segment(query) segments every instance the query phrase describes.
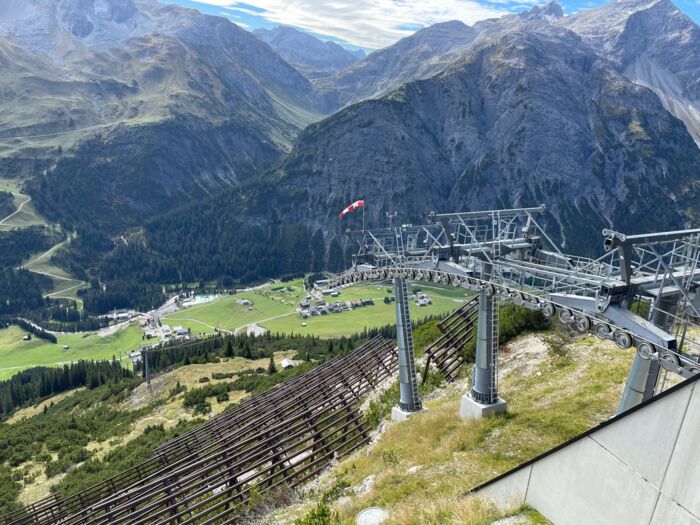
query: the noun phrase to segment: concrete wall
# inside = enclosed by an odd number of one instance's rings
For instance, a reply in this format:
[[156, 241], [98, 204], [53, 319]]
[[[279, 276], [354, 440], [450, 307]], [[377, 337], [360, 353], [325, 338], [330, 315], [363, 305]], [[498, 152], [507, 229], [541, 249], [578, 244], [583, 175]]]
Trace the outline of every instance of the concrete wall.
[[493, 499], [500, 508], [507, 510], [527, 502], [556, 525], [599, 525], [603, 524], [626, 525], [700, 525], [700, 381], [690, 380], [637, 410], [626, 414], [552, 453], [544, 456], [516, 471], [477, 490], [477, 494]]

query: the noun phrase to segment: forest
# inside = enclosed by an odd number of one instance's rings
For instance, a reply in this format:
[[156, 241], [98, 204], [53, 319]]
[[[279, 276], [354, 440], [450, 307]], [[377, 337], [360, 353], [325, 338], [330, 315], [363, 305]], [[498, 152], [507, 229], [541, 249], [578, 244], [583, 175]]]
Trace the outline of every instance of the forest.
[[14, 202], [14, 197], [12, 193], [4, 191], [0, 191], [0, 220], [8, 216], [15, 211]]
[[14, 375], [8, 380], [0, 381], [0, 420], [10, 415], [13, 411], [52, 395], [79, 387], [96, 388], [110, 381], [118, 380], [131, 377], [131, 372], [124, 368], [116, 361], [88, 361], [82, 360], [59, 367], [36, 367], [25, 370]]
[[43, 296], [43, 291], [51, 288], [51, 282], [49, 278], [44, 276], [33, 273], [26, 270], [16, 270], [9, 268], [0, 269], [0, 318], [3, 317], [42, 308], [47, 304]]
[[[340, 271], [349, 265], [352, 251], [343, 249], [338, 241], [333, 238], [327, 248], [323, 232], [299, 225], [275, 226], [248, 226], [232, 223], [215, 235], [210, 232], [211, 223], [201, 219], [200, 214], [183, 214], [162, 223], [157, 218], [147, 226], [141, 237], [130, 238], [128, 243], [118, 243], [110, 252], [105, 252], [99, 264], [100, 286], [96, 279], [90, 279], [91, 288], [79, 292], [86, 311], [92, 314], [101, 314], [115, 308], [133, 308], [145, 312], [165, 302], [162, 285], [181, 285], [185, 283], [212, 283], [219, 288], [228, 288], [268, 278], [323, 270]], [[97, 236], [93, 240], [96, 244], [90, 250], [88, 239], [82, 238], [79, 244], [58, 256], [65, 267], [78, 267], [78, 273], [91, 273], [89, 257], [83, 258], [80, 253], [94, 253], [105, 248], [104, 240]]]
[[0, 317], [22, 313], [41, 308], [47, 304], [43, 298], [43, 292], [49, 289], [52, 284], [49, 278], [26, 270], [16, 269], [33, 254], [46, 250], [61, 238], [55, 234], [49, 234], [47, 228], [36, 226], [6, 231], [0, 231]]
[[45, 251], [62, 238], [54, 234], [49, 234], [48, 229], [40, 226], [32, 226], [26, 228], [14, 229], [7, 231], [0, 231], [0, 268], [12, 268], [21, 265], [27, 258], [33, 254]]
[[95, 317], [88, 314], [87, 310], [81, 309], [76, 300], [60, 299], [49, 301], [45, 308], [32, 312], [29, 316], [34, 323], [49, 331], [64, 332], [94, 331], [102, 328], [108, 326], [109, 322], [108, 318]]
[[[319, 227], [287, 220], [274, 211], [268, 184], [257, 183], [247, 184], [245, 193], [239, 189], [223, 192], [215, 198], [199, 202], [190, 202], [166, 214], [155, 216], [120, 236], [114, 226], [119, 220], [108, 223], [88, 220], [94, 210], [87, 210], [79, 215], [50, 215], [57, 210], [48, 204], [50, 199], [44, 194], [43, 177], [31, 189], [38, 206], [52, 219], [67, 225], [77, 233], [76, 239], [53, 257], [53, 261], [77, 277], [90, 282], [90, 289], [81, 291], [81, 297], [89, 314], [101, 314], [115, 308], [150, 309], [163, 303], [160, 285], [213, 284], [222, 289], [285, 275], [325, 270], [340, 271], [350, 264], [352, 251], [344, 238], [333, 234], [329, 236]], [[243, 209], [260, 216], [260, 220], [244, 219]], [[73, 190], [67, 187], [61, 191], [70, 196]]]

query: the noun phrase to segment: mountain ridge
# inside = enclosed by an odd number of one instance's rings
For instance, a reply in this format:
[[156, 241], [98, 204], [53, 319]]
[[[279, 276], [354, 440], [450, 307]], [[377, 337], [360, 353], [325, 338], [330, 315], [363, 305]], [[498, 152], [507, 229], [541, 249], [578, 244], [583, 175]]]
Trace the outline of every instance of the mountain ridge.
[[[46, 171], [42, 165], [27, 189], [34, 192], [41, 213], [74, 229], [81, 218], [70, 211], [81, 209], [86, 195], [102, 195], [93, 216], [83, 219], [106, 226], [113, 220], [110, 234], [177, 205], [184, 198], [201, 198], [276, 166], [287, 153], [299, 130], [321, 115], [311, 83], [262, 41], [223, 18], [148, 0], [60, 0], [31, 0], [9, 4], [0, 13], [0, 26], [7, 49], [20, 50], [13, 39], [26, 25], [43, 24], [44, 30], [18, 39], [30, 39], [23, 54], [36, 60], [34, 78], [18, 72], [4, 76], [6, 98], [0, 104], [8, 117], [0, 135], [29, 137], [9, 141], [8, 153], [16, 157], [46, 156], [54, 162]], [[59, 70], [63, 85], [51, 84], [41, 73]], [[12, 177], [13, 162], [0, 159], [0, 175]], [[113, 40], [96, 39], [115, 24], [121, 26]], [[37, 107], [42, 109], [42, 119], [36, 119]], [[27, 119], [25, 107], [34, 112]], [[62, 38], [68, 45], [57, 45]], [[35, 89], [26, 89], [34, 81]]]
[[671, 0], [618, 0], [612, 3], [562, 19], [560, 24], [580, 35], [584, 41], [618, 65], [619, 70], [632, 80], [653, 90], [661, 99], [667, 109], [675, 116], [683, 120], [698, 145], [700, 145], [700, 28], [674, 5]]
[[339, 71], [353, 64], [363, 57], [364, 53], [360, 56], [331, 41], [323, 41], [296, 29], [285, 26], [279, 26], [272, 29], [256, 29], [253, 33], [268, 44], [286, 60], [311, 79]]
[[[171, 77], [181, 89], [169, 94], [165, 104], [146, 98], [134, 115], [134, 123], [101, 131], [97, 138], [86, 138], [53, 166], [38, 165], [27, 189], [46, 216], [80, 233], [67, 264], [105, 282], [135, 281], [176, 282], [178, 278], [246, 280], [304, 269], [296, 253], [309, 251], [335, 271], [348, 260], [348, 246], [336, 215], [349, 201], [365, 198], [368, 224], [382, 224], [386, 212], [399, 211], [402, 223], [423, 221], [427, 212], [550, 204], [550, 232], [572, 251], [597, 250], [602, 227], [613, 227], [628, 232], [679, 227], [696, 218], [698, 151], [686, 126], [667, 110], [664, 94], [633, 81], [623, 63], [586, 35], [585, 26], [605, 29], [605, 25], [565, 16], [554, 2], [523, 13], [480, 22], [471, 27], [455, 21], [427, 28], [385, 50], [377, 51], [333, 76], [308, 79], [256, 37], [216, 17], [196, 17], [171, 6], [155, 17], [176, 18], [176, 38], [149, 35], [131, 38], [126, 49], [96, 51], [106, 69], [121, 56], [149, 58], [147, 71], [126, 69], [124, 88], [141, 94]], [[664, 39], [655, 33], [636, 47], [620, 39], [633, 58]], [[671, 28], [677, 21], [673, 10], [664, 10], [669, 19], [654, 27]], [[151, 102], [164, 115], [139, 113]], [[321, 113], [344, 107], [322, 121]], [[183, 240], [194, 252], [182, 253]], [[138, 0], [134, 6], [151, 5], [149, 0]], [[348, 82], [335, 91], [332, 82]], [[96, 76], [107, 72], [93, 65]], [[110, 236], [116, 249], [109, 254]]]
[[[597, 188], [599, 204], [590, 207], [602, 218], [590, 232], [591, 236], [604, 226], [631, 227], [633, 221], [623, 220], [624, 210], [603, 215], [606, 206], [617, 208], [632, 189], [622, 179], [643, 168], [653, 187], [669, 176], [663, 166], [668, 161], [690, 181], [690, 174], [677, 159], [686, 158], [691, 165], [698, 166], [699, 151], [687, 142], [687, 134], [667, 115], [654, 94], [619, 75], [591, 50], [579, 46], [575, 35], [549, 25], [538, 25], [536, 31], [526, 32], [521, 25], [492, 40], [485, 39], [460, 60], [433, 78], [412, 82], [376, 101], [361, 102], [305, 129], [281, 170], [280, 184], [299, 182], [309, 193], [320, 185], [329, 199], [338, 194], [339, 188], [326, 186], [326, 180], [344, 182], [345, 193], [382, 196], [382, 202], [393, 189], [407, 188], [411, 201], [390, 201], [371, 214], [377, 220], [394, 206], [428, 212], [434, 209], [480, 209], [502, 206], [534, 205], [547, 201], [547, 173], [562, 173], [551, 180], [558, 192], [569, 193], [573, 184], [581, 195], [590, 195], [591, 187]], [[484, 185], [487, 180], [497, 181], [494, 163], [509, 175], [509, 185], [521, 183], [522, 190], [509, 191], [509, 198], [498, 198], [498, 184]], [[653, 156], [643, 142], [672, 148], [675, 154], [653, 168], [644, 157]], [[675, 134], [673, 141], [651, 136], [656, 125], [641, 123], [644, 118], [658, 119]], [[530, 161], [546, 176], [539, 190], [527, 189], [533, 175], [525, 179]], [[460, 188], [471, 176], [484, 189], [469, 198], [469, 186]], [[640, 226], [644, 221], [643, 205], [627, 201]], [[390, 168], [392, 152], [402, 151], [401, 165]], [[639, 163], [636, 169], [625, 168], [621, 157], [636, 151], [627, 162]], [[572, 217], [558, 216], [560, 230], [577, 215], [572, 211]], [[591, 178], [584, 183], [575, 175], [581, 167]], [[607, 193], [596, 179], [594, 171], [613, 189]], [[445, 90], [428, 98], [435, 85], [445, 85]], [[351, 167], [354, 174], [351, 180], [340, 176]], [[684, 221], [679, 214], [669, 222], [679, 226]], [[647, 195], [642, 201], [650, 199], [654, 191], [637, 187]], [[318, 176], [305, 184], [300, 181], [310, 173]], [[402, 148], [399, 142], [412, 139], [416, 142]], [[417, 157], [432, 149], [429, 160]], [[389, 173], [389, 176], [369, 178], [369, 174]], [[556, 202], [566, 202], [564, 195], [557, 193]], [[407, 127], [404, 121], [410, 115], [415, 120]], [[351, 144], [359, 153], [354, 154], [344, 144]], [[551, 207], [555, 216], [559, 210], [555, 201]], [[608, 159], [606, 149], [618, 150]], [[345, 163], [339, 160], [340, 155], [350, 155]], [[576, 128], [587, 139], [577, 139]], [[462, 83], [446, 84], [460, 78]], [[429, 173], [445, 173], [441, 178]], [[624, 107], [634, 102], [633, 110]], [[570, 56], [562, 56], [562, 47]], [[508, 78], [506, 86], [498, 86]]]

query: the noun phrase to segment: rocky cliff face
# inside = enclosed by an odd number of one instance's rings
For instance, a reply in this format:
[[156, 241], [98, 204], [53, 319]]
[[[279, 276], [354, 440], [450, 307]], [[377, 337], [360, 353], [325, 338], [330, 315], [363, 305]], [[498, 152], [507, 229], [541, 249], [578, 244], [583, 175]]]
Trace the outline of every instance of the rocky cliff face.
[[640, 84], [651, 88], [660, 98], [669, 111], [684, 122], [697, 143], [700, 144], [700, 28], [684, 14], [669, 0], [620, 0], [562, 19], [560, 23], [578, 34], [600, 54], [611, 60], [627, 77]]
[[522, 18], [500, 32], [481, 35], [464, 57], [431, 79], [409, 83], [389, 95], [350, 106], [331, 117], [306, 129], [279, 173], [279, 188], [311, 204], [313, 211], [333, 225], [335, 211], [353, 198], [366, 198], [370, 220], [382, 225], [384, 212], [398, 210], [402, 221], [420, 220], [431, 210], [472, 210], [548, 203], [553, 216], [552, 231], [573, 251], [599, 246], [601, 227], [613, 226], [628, 232], [682, 226], [688, 206], [695, 201], [700, 154], [682, 123], [669, 114], [651, 91], [626, 79], [573, 33], [541, 19]]
[[273, 29], [260, 29], [253, 31], [255, 35], [268, 44], [288, 62], [294, 66], [308, 78], [316, 78], [329, 75], [341, 70], [357, 62], [359, 57], [355, 54], [335, 43], [330, 41], [325, 42], [303, 32], [290, 27], [279, 26]]
[[[64, 145], [62, 158], [29, 185], [36, 202], [50, 218], [71, 225], [84, 221], [112, 231], [130, 227], [188, 201], [219, 194], [222, 205], [235, 205], [242, 223], [299, 222], [339, 233], [336, 213], [353, 198], [365, 197], [369, 220], [381, 225], [384, 212], [398, 210], [405, 222], [424, 220], [426, 212], [549, 203], [552, 213], [551, 229], [572, 251], [598, 245], [601, 227], [610, 226], [629, 232], [679, 226], [694, 213], [700, 152], [688, 131], [696, 133], [698, 29], [666, 0], [626, 0], [567, 18], [555, 2], [526, 12], [468, 26], [454, 21], [429, 27], [330, 76], [314, 77], [313, 84], [263, 41], [223, 19], [149, 0], [8, 0], [0, 4], [0, 63], [8, 69], [0, 78], [4, 124], [0, 131], [0, 155], [37, 155]], [[346, 107], [303, 131], [289, 157], [285, 157], [300, 130], [324, 112]]]

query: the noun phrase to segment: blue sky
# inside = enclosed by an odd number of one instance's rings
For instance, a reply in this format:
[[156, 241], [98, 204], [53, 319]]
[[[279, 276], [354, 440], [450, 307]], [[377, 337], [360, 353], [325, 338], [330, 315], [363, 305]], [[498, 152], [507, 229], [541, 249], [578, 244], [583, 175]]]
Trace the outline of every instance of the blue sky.
[[[247, 0], [243, 2], [232, 0], [160, 0], [169, 3], [174, 3], [193, 8], [209, 14], [223, 16], [249, 30], [274, 27], [280, 25], [290, 25], [327, 40], [333, 40], [349, 48], [371, 50], [387, 46], [421, 28], [438, 22], [457, 19], [469, 24], [484, 19], [527, 10], [536, 4], [540, 4], [542, 0]], [[602, 4], [604, 0], [561, 0], [560, 4], [567, 15]], [[675, 5], [693, 19], [696, 23], [700, 23], [700, 0], [674, 0]]]

